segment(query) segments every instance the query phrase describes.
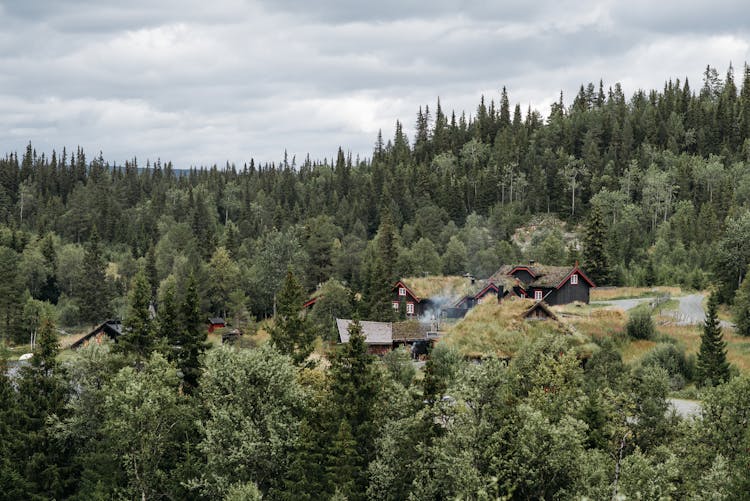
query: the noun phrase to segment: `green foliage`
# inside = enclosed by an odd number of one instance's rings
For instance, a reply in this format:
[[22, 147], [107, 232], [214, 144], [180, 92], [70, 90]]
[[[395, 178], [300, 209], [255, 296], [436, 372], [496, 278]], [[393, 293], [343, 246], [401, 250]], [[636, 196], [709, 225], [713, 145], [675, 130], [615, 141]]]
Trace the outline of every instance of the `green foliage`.
[[274, 346], [283, 354], [290, 356], [296, 365], [300, 365], [305, 363], [312, 352], [314, 343], [317, 333], [313, 325], [301, 311], [305, 298], [303, 289], [290, 269], [277, 297], [277, 313], [274, 319], [274, 324], [270, 331], [271, 340]]
[[726, 359], [726, 344], [723, 340], [723, 336], [717, 313], [718, 305], [718, 295], [714, 292], [709, 297], [703, 329], [700, 348], [697, 356], [696, 373], [696, 380], [700, 385], [713, 386], [723, 383], [729, 379], [729, 364]]
[[735, 296], [733, 306], [733, 318], [735, 325], [736, 332], [743, 336], [750, 336], [750, 280], [745, 276]]
[[86, 246], [82, 267], [82, 273], [77, 290], [78, 304], [82, 320], [91, 323], [101, 322], [111, 312], [110, 307], [111, 294], [109, 281], [105, 275], [107, 263], [103, 251], [98, 232], [94, 226]]
[[672, 390], [679, 390], [683, 388], [687, 382], [691, 381], [693, 377], [695, 368], [694, 361], [689, 360], [685, 355], [684, 349], [678, 348], [675, 344], [669, 343], [659, 343], [641, 359], [641, 365], [645, 367], [655, 366], [664, 369], [669, 374], [670, 380], [670, 385]]
[[289, 358], [267, 347], [253, 350], [214, 349], [207, 354], [200, 395], [205, 417], [201, 424], [203, 438], [198, 448], [205, 457], [205, 466], [202, 470], [198, 486], [207, 497], [224, 497], [236, 483], [255, 482], [262, 492], [283, 486], [282, 480], [291, 460], [289, 452], [294, 449], [299, 436], [300, 418], [304, 408], [305, 396], [296, 379], [295, 369]]
[[151, 287], [144, 272], [140, 270], [133, 279], [128, 297], [128, 310], [123, 322], [123, 334], [118, 338], [117, 351], [134, 357], [138, 365], [149, 358], [156, 341], [156, 327], [151, 310]]
[[406, 388], [410, 386], [416, 374], [416, 370], [412, 362], [409, 351], [405, 346], [400, 348], [392, 350], [383, 357], [383, 362], [392, 380], [399, 383]]
[[629, 316], [626, 326], [626, 332], [629, 337], [633, 339], [644, 340], [652, 340], [656, 337], [656, 332], [652, 316], [650, 311], [641, 309], [633, 311]]
[[591, 211], [586, 229], [584, 240], [584, 260], [583, 265], [588, 276], [599, 286], [608, 284], [610, 279], [610, 269], [608, 257], [605, 248], [607, 237], [607, 231], [601, 211], [598, 205], [595, 205]]

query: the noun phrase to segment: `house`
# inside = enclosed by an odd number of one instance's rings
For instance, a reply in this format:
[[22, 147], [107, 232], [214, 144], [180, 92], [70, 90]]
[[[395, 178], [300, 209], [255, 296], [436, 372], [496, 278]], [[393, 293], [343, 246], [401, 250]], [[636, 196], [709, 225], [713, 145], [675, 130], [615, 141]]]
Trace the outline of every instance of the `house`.
[[[393, 345], [392, 334], [392, 324], [387, 322], [363, 321], [359, 321], [364, 337], [368, 353], [372, 354], [381, 355], [391, 351]], [[352, 322], [350, 319], [340, 319], [336, 318], [336, 323], [338, 331], [340, 343], [348, 343], [350, 338], [349, 327]]]
[[590, 289], [597, 286], [589, 279], [577, 263], [573, 266], [545, 266], [532, 261], [527, 265], [503, 265], [489, 280], [494, 283], [501, 283], [511, 278], [513, 282], [508, 292], [520, 297], [533, 299], [537, 301], [543, 300], [546, 304], [551, 306], [571, 303], [577, 301], [588, 304], [590, 299]]
[[441, 335], [436, 329], [436, 325], [411, 320], [403, 322], [396, 322], [392, 324], [392, 337], [394, 349], [403, 346], [407, 347], [411, 354], [412, 358], [416, 359], [427, 355], [434, 344]]
[[215, 330], [226, 327], [225, 320], [221, 317], [215, 317], [211, 318], [208, 318], [208, 333], [213, 333]]
[[93, 341], [100, 345], [105, 336], [114, 341], [122, 334], [122, 324], [120, 320], [107, 320], [95, 328], [90, 332], [75, 342], [69, 347], [72, 349], [76, 349]]
[[521, 315], [524, 320], [552, 320], [559, 322], [558, 316], [554, 313], [544, 301], [537, 301]]
[[[425, 355], [429, 352], [429, 348], [436, 342], [440, 335], [438, 331], [432, 331], [432, 324], [410, 321], [392, 323], [388, 322], [360, 321], [362, 332], [365, 336], [365, 341], [369, 354], [383, 355], [395, 348], [402, 346], [408, 347], [413, 358], [417, 358], [421, 355]], [[349, 329], [352, 320], [346, 319], [336, 319], [340, 343], [348, 343], [350, 338]]]
[[463, 276], [436, 276], [400, 279], [392, 288], [392, 305], [394, 310], [405, 315], [407, 319], [426, 317], [431, 320], [444, 316], [451, 318], [460, 318], [479, 301], [489, 295], [497, 296], [499, 290], [498, 286], [488, 281], [480, 281], [469, 275]]

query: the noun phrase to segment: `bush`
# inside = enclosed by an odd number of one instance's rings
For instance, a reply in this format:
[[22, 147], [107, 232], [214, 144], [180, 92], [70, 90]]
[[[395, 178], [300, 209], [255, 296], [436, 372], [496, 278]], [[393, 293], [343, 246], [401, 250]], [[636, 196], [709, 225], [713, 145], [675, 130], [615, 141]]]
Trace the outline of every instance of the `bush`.
[[649, 311], [642, 310], [638, 310], [630, 314], [626, 327], [626, 331], [629, 337], [633, 339], [646, 340], [653, 340], [656, 334], [653, 320]]
[[641, 366], [648, 367], [654, 366], [663, 368], [669, 374], [670, 380], [670, 385], [673, 390], [678, 390], [684, 387], [686, 382], [692, 380], [694, 369], [694, 357], [690, 359], [686, 358], [684, 349], [678, 347], [671, 343], [659, 343], [656, 347], [644, 356], [641, 362]]

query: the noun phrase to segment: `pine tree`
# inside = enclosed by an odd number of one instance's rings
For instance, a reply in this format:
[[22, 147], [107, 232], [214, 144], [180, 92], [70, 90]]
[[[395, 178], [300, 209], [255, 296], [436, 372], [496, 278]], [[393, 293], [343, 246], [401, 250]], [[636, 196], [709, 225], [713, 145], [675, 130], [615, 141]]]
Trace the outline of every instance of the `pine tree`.
[[184, 298], [179, 311], [179, 329], [173, 344], [177, 366], [182, 372], [184, 381], [188, 390], [197, 386], [201, 371], [201, 356], [208, 346], [207, 340], [207, 334], [201, 312], [200, 301], [197, 290], [197, 282], [193, 273], [188, 279]]
[[743, 280], [735, 296], [733, 309], [735, 328], [737, 333], [743, 336], [750, 336], [750, 279], [746, 276]]
[[21, 322], [22, 317], [24, 292], [23, 285], [18, 269], [19, 256], [13, 249], [0, 245], [0, 339], [6, 343], [12, 340], [18, 342], [23, 341], [24, 337]]
[[139, 368], [143, 361], [148, 359], [155, 346], [156, 329], [151, 310], [151, 288], [144, 271], [140, 270], [133, 279], [128, 297], [128, 311], [123, 323], [123, 335], [118, 339], [117, 351], [135, 356]]
[[104, 317], [110, 313], [110, 293], [109, 284], [106, 278], [106, 264], [97, 229], [93, 226], [89, 240], [85, 248], [85, 253], [83, 265], [83, 274], [79, 291], [79, 307], [82, 320], [93, 323], [102, 321]]
[[608, 283], [610, 275], [610, 270], [607, 256], [605, 248], [606, 238], [606, 229], [601, 211], [598, 205], [595, 205], [591, 211], [584, 239], [584, 263], [587, 274], [598, 285], [603, 285]]
[[23, 368], [18, 386], [19, 404], [22, 420], [21, 429], [24, 441], [21, 451], [23, 462], [21, 469], [35, 496], [26, 496], [32, 498], [37, 496], [50, 499], [55, 498], [60, 499], [68, 497], [74, 478], [69, 450], [57, 443], [53, 437], [53, 431], [47, 421], [53, 415], [61, 419], [65, 418], [67, 414], [66, 402], [69, 395], [61, 367], [56, 359], [59, 351], [59, 344], [53, 323], [45, 318], [39, 328], [37, 346], [29, 366]]
[[22, 416], [18, 404], [18, 397], [12, 384], [6, 374], [7, 370], [4, 356], [0, 352], [0, 494], [0, 498], [7, 499], [22, 499], [26, 496], [30, 487], [20, 473], [18, 468], [22, 460], [21, 453], [24, 440], [20, 428]]
[[714, 291], [709, 297], [708, 303], [697, 361], [697, 379], [699, 384], [709, 386], [715, 386], [727, 381], [729, 377], [729, 365], [726, 359], [726, 344], [723, 340], [723, 336], [717, 315], [718, 303], [718, 296]]
[[[375, 453], [374, 442], [377, 428], [375, 410], [380, 393], [381, 381], [372, 356], [368, 354], [361, 325], [358, 320], [354, 320], [349, 327], [350, 340], [332, 358], [330, 371], [332, 400], [334, 416], [332, 424], [336, 427], [332, 434], [342, 447], [346, 440], [346, 426], [342, 427], [341, 422], [345, 421], [351, 430], [351, 435], [356, 445], [356, 454], [352, 450], [351, 455], [354, 462], [354, 486], [349, 499], [363, 499], [367, 485], [367, 468]], [[332, 466], [336, 467], [335, 457], [330, 459], [334, 459]]]
[[304, 363], [312, 352], [316, 334], [313, 324], [302, 313], [301, 308], [305, 298], [304, 291], [291, 270], [288, 270], [282, 287], [277, 297], [277, 312], [270, 333], [271, 339], [275, 347], [282, 353], [290, 356], [295, 364], [299, 365]]
[[[158, 337], [164, 341], [171, 346], [176, 337], [179, 330], [178, 319], [178, 314], [175, 295], [175, 285], [173, 281], [169, 281], [164, 288], [159, 305], [157, 317], [158, 329]], [[175, 356], [174, 352], [170, 350], [167, 354], [168, 358], [173, 361]]]

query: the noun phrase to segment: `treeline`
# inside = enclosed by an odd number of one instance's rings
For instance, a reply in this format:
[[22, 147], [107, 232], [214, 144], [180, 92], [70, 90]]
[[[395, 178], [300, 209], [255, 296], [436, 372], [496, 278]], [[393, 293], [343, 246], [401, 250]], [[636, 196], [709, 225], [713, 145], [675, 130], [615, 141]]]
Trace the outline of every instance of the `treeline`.
[[[497, 101], [482, 99], [474, 115], [447, 113], [439, 105], [419, 109], [414, 139], [408, 138], [399, 122], [392, 140], [378, 135], [371, 159], [353, 159], [340, 149], [334, 160], [284, 159], [281, 163], [234, 165], [178, 171], [168, 162], [108, 164], [101, 155], [90, 161], [81, 149], [39, 155], [30, 144], [23, 154], [9, 153], [0, 162], [0, 271], [9, 290], [29, 292], [28, 298], [55, 304], [63, 324], [86, 322], [123, 312], [124, 290], [139, 266], [147, 266], [155, 297], [165, 279], [183, 284], [190, 272], [197, 277], [205, 313], [262, 317], [270, 315], [285, 272], [290, 267], [309, 292], [332, 277], [355, 293], [383, 287], [374, 281], [373, 257], [378, 251], [374, 237], [386, 218], [394, 231], [383, 258], [387, 277], [466, 272], [485, 278], [501, 264], [528, 257], [555, 265], [583, 260], [604, 283], [638, 285], [661, 283], [703, 288], [715, 279], [722, 285], [722, 300], [730, 300], [744, 277], [750, 253], [744, 235], [750, 232], [750, 171], [750, 69], [745, 65], [738, 84], [731, 66], [723, 78], [708, 66], [702, 86], [694, 91], [687, 81], [669, 81], [661, 91], [638, 91], [627, 99], [620, 86], [584, 85], [568, 106], [561, 97], [544, 119], [538, 111], [512, 106], [504, 88]], [[554, 216], [567, 226], [546, 226], [522, 250], [511, 237], [519, 226], [535, 222], [540, 214]], [[95, 231], [100, 240], [105, 279], [93, 280], [84, 255]], [[603, 249], [591, 264], [580, 243], [594, 220]], [[16, 322], [28, 300], [5, 299], [0, 308], [6, 327]], [[86, 290], [95, 287], [108, 301], [89, 318]]]
[[207, 352], [191, 383], [180, 368], [178, 344], [163, 339], [142, 352], [133, 323], [128, 344], [91, 344], [64, 363], [58, 362], [55, 333], [48, 322], [40, 329], [39, 344], [31, 363], [11, 382], [0, 369], [0, 499], [261, 499], [414, 499], [744, 499], [749, 489], [746, 410], [750, 404], [750, 379], [739, 376], [704, 393], [702, 415], [684, 421], [669, 412], [670, 374], [658, 364], [628, 367], [610, 342], [605, 341], [583, 367], [567, 337], [543, 337], [523, 348], [509, 364], [492, 358], [479, 365], [467, 363], [443, 345], [436, 346], [420, 380], [406, 351], [394, 351], [377, 364], [366, 352], [364, 338], [353, 323], [351, 342], [329, 356], [330, 367], [298, 365], [269, 345], [253, 349], [216, 348]]

